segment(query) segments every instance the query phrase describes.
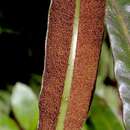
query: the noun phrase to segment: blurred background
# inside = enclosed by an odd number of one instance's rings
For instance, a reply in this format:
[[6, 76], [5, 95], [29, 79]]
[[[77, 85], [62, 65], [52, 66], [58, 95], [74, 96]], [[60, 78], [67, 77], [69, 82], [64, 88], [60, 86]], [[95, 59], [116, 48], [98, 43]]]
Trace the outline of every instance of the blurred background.
[[[28, 3], [17, 1], [14, 5], [11, 3], [5, 3], [0, 5], [0, 130], [36, 130], [38, 121], [38, 113], [39, 115], [38, 106], [38, 96], [40, 91], [41, 83], [41, 78], [43, 70], [44, 60], [44, 47], [47, 24], [48, 8], [51, 1], [47, 0], [43, 2], [35, 2], [31, 1], [31, 5], [28, 1]], [[109, 38], [106, 30], [105, 33], [100, 60], [96, 85], [96, 89], [94, 95], [94, 99], [90, 110], [88, 119], [83, 127], [84, 130], [124, 130], [122, 122], [122, 111], [121, 102], [118, 94], [117, 87], [117, 83], [113, 71], [113, 62], [109, 39]]]

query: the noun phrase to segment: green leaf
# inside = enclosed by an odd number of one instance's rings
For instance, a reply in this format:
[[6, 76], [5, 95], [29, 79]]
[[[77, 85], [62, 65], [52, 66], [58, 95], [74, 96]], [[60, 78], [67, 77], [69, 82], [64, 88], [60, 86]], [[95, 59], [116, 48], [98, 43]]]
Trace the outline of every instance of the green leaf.
[[13, 110], [14, 113], [16, 118], [20, 124], [24, 129], [25, 130], [36, 130], [38, 118], [38, 98], [37, 100], [36, 96], [29, 87], [21, 83], [16, 83], [16, 84], [13, 90], [11, 101], [11, 103]]
[[19, 130], [19, 129], [15, 122], [6, 115], [4, 114], [0, 114], [0, 130]]
[[110, 55], [110, 50], [108, 48], [106, 43], [104, 42], [103, 41], [101, 52], [99, 65], [98, 72], [98, 76], [101, 76], [102, 81], [103, 80], [107, 77], [109, 72], [111, 68], [109, 67], [109, 63], [113, 62], [112, 61]]
[[114, 77], [113, 68], [113, 60], [112, 55], [110, 47], [109, 49], [106, 42], [103, 42], [101, 52], [99, 65], [98, 72], [98, 76], [99, 74], [102, 78], [103, 81], [108, 75], [111, 79], [112, 79], [116, 78]]
[[115, 81], [115, 79], [113, 69], [113, 59], [111, 49], [106, 45], [109, 43], [103, 42], [100, 58], [99, 66], [98, 70], [98, 74], [96, 82], [96, 91], [95, 89], [96, 94], [103, 98], [107, 103], [112, 110], [118, 117], [119, 115], [120, 110], [121, 112], [120, 108], [120, 104], [121, 104], [119, 97], [118, 90], [117, 91], [117, 86], [110, 86], [113, 84], [107, 84], [107, 86], [104, 82], [106, 78], [107, 77], [114, 81]]
[[101, 82], [100, 77], [100, 75], [97, 79], [96, 86], [96, 91], [95, 89], [96, 94], [102, 98], [106, 101], [108, 105], [117, 116], [119, 116], [119, 112], [121, 112], [120, 107], [121, 102], [119, 96], [117, 89], [118, 88], [113, 88], [116, 86], [112, 87], [114, 86], [107, 86]]
[[83, 126], [81, 130], [89, 130], [86, 124], [84, 125]]
[[9, 114], [10, 110], [10, 94], [8, 92], [4, 91], [1, 90], [0, 93], [0, 113], [2, 113]]
[[13, 30], [12, 29], [4, 28], [0, 26], [0, 33], [13, 33]]
[[42, 77], [41, 76], [36, 74], [32, 74], [31, 77], [30, 82], [29, 80], [29, 85], [36, 94], [39, 95], [39, 94], [41, 87], [41, 83]]
[[96, 95], [95, 95], [93, 99], [92, 105], [90, 111], [89, 116], [87, 122], [88, 129], [86, 130], [123, 130], [123, 129], [122, 125], [120, 121], [110, 108], [107, 104], [105, 100], [102, 98]]
[[129, 130], [130, 130], [130, 1], [128, 0], [108, 0], [108, 4], [106, 14], [106, 24], [108, 31], [110, 39], [112, 50], [114, 58], [115, 66], [115, 75], [118, 82], [120, 95], [123, 103], [123, 116], [125, 123], [126, 129]]

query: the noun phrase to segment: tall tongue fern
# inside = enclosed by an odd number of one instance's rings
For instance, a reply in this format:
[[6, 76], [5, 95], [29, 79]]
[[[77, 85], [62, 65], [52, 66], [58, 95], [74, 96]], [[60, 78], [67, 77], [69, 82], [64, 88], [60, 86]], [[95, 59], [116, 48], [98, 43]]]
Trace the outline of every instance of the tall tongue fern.
[[46, 43], [46, 50], [44, 70], [44, 78], [41, 91], [40, 98], [40, 109], [39, 130], [80, 130], [83, 124], [86, 119], [87, 115], [90, 105], [91, 97], [93, 93], [96, 77], [99, 58], [102, 40], [103, 30], [104, 26], [105, 0], [52, 0], [49, 12], [48, 23], [48, 27]]
[[106, 14], [106, 24], [108, 31], [110, 39], [113, 55], [114, 59], [115, 69], [115, 75], [118, 82], [119, 88], [120, 97], [121, 97], [123, 105], [123, 117], [125, 124], [126, 129], [129, 130], [130, 130], [130, 1], [128, 0], [108, 0]]

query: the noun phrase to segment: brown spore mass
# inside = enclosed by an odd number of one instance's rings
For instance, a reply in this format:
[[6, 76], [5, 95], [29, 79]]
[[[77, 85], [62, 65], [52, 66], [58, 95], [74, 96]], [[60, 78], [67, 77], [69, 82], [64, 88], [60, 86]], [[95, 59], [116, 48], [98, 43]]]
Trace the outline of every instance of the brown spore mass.
[[40, 113], [39, 126], [38, 130], [55, 130], [57, 118], [59, 112], [61, 100], [62, 95], [64, 86], [64, 82], [66, 74], [67, 67], [70, 50], [72, 36], [73, 26], [74, 13], [75, 5], [75, 1], [73, 0], [52, 0], [52, 4], [51, 5], [49, 18], [48, 31], [48, 36], [46, 42], [47, 42], [46, 47], [46, 54], [45, 61], [43, 86], [42, 91], [41, 89], [39, 108], [40, 106]]
[[91, 98], [94, 87], [97, 71], [98, 64], [102, 39], [104, 24], [105, 1], [106, 0], [81, 0], [80, 14], [79, 25], [78, 40], [76, 56], [74, 70], [72, 85], [71, 93], [70, 98], [69, 105], [67, 113], [65, 120], [65, 125], [64, 130], [81, 130], [81, 128], [87, 116], [88, 111]]

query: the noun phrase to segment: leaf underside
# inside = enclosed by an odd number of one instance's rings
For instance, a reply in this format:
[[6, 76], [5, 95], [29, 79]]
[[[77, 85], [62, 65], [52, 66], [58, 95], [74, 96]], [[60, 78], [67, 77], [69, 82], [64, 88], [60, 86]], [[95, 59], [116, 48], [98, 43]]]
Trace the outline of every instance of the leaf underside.
[[68, 62], [68, 66], [66, 74], [66, 76], [64, 84], [64, 88], [62, 97], [61, 102], [60, 110], [59, 112], [58, 119], [56, 127], [56, 130], [60, 130], [64, 129], [64, 124], [65, 118], [67, 111], [69, 100], [71, 88], [73, 75], [74, 65], [76, 54], [77, 43], [78, 33], [79, 18], [80, 12], [80, 0], [76, 0], [75, 14], [74, 16], [73, 31], [71, 45], [69, 58]]
[[108, 32], [110, 39], [112, 50], [113, 55], [114, 59], [114, 64], [115, 75], [118, 82], [120, 96], [122, 100], [123, 106], [123, 117], [126, 129], [127, 130], [129, 130], [130, 128], [130, 1], [128, 0], [108, 0], [106, 14], [106, 24], [108, 31]]

